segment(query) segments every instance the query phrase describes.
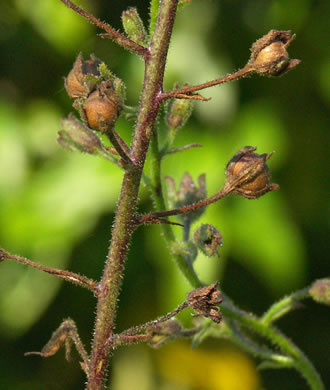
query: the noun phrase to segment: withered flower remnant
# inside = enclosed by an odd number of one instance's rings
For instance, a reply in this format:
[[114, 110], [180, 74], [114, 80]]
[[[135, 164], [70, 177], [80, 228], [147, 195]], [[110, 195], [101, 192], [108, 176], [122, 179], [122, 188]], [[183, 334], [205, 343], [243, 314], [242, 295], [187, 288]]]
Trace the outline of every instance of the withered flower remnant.
[[210, 319], [216, 323], [220, 323], [222, 318], [220, 310], [218, 306], [223, 300], [221, 297], [221, 294], [219, 290], [217, 290], [218, 282], [211, 285], [191, 291], [187, 295], [187, 302], [190, 307], [198, 313], [198, 315], [206, 317]]
[[280, 189], [278, 185], [269, 183], [271, 176], [266, 161], [271, 157], [273, 153], [260, 155], [253, 152], [257, 149], [250, 146], [246, 146], [237, 152], [227, 165], [226, 170], [226, 187], [232, 188], [231, 192], [242, 196], [249, 199], [256, 199], [268, 192]]
[[254, 69], [257, 74], [268, 76], [279, 76], [296, 67], [301, 61], [297, 59], [290, 60], [286, 49], [295, 38], [295, 34], [291, 36], [291, 31], [284, 31], [270, 30], [268, 33], [254, 43], [251, 48], [251, 55], [248, 66]]
[[91, 76], [100, 77], [99, 67], [103, 62], [97, 58], [93, 55], [91, 55], [89, 60], [84, 60], [82, 54], [80, 53], [77, 58], [74, 64], [72, 69], [69, 73], [65, 80], [65, 86], [68, 96], [73, 99], [87, 97], [90, 92], [96, 88], [96, 83], [93, 81], [87, 78]]
[[[206, 191], [205, 174], [200, 175], [198, 178], [198, 186], [195, 185], [191, 176], [189, 173], [185, 173], [183, 176], [178, 190], [176, 190], [175, 182], [173, 178], [169, 176], [165, 176], [168, 197], [168, 201], [170, 208], [179, 208], [196, 203], [202, 200], [206, 199], [207, 195]], [[206, 207], [203, 207], [191, 212], [177, 216], [184, 222], [188, 217], [191, 222], [197, 220], [204, 212]]]
[[206, 256], [211, 257], [218, 254], [218, 250], [223, 244], [222, 236], [220, 232], [213, 226], [209, 224], [203, 224], [194, 232], [194, 241], [198, 249]]

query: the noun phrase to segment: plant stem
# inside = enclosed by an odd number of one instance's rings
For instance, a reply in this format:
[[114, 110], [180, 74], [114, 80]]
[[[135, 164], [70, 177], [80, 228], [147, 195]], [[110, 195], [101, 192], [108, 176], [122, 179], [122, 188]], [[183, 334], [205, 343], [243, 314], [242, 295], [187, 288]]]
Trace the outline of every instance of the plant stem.
[[143, 215], [139, 218], [139, 223], [148, 223], [155, 219], [166, 217], [173, 216], [190, 212], [201, 208], [209, 205], [223, 198], [229, 194], [233, 190], [233, 186], [225, 186], [224, 188], [210, 198], [204, 199], [196, 203], [179, 208], [170, 210], [166, 210], [152, 213]]
[[261, 320], [266, 326], [270, 324], [284, 315], [289, 311], [293, 309], [297, 302], [303, 299], [310, 297], [309, 292], [309, 288], [306, 288], [295, 292], [290, 295], [283, 298], [277, 302], [272, 305], [264, 314]]
[[129, 243], [135, 226], [135, 217], [138, 194], [143, 168], [159, 106], [157, 98], [162, 89], [164, 72], [169, 43], [175, 17], [178, 0], [163, 0], [160, 5], [158, 18], [148, 54], [145, 58], [145, 71], [143, 88], [137, 120], [130, 152], [130, 158], [136, 165], [125, 173], [120, 197], [112, 233], [112, 237], [104, 272], [100, 282], [94, 335], [89, 370], [87, 390], [100, 390], [104, 388], [106, 372], [110, 353], [113, 348], [112, 342], [106, 344], [108, 340], [112, 340], [114, 332], [118, 298], [120, 290], [121, 281], [123, 277], [124, 265]]
[[172, 98], [187, 98], [186, 94], [187, 95], [191, 94], [194, 92], [214, 86], [246, 77], [254, 73], [255, 69], [248, 65], [241, 69], [236, 72], [219, 78], [208, 82], [193, 86], [188, 86], [170, 91], [164, 91], [161, 95], [161, 100], [164, 100]]
[[[155, 132], [152, 138], [151, 147], [151, 158], [150, 162], [151, 167], [152, 187], [151, 185], [152, 193], [152, 197], [156, 207], [158, 209], [164, 210], [166, 207], [163, 195], [161, 181], [161, 162], [162, 156], [159, 150], [158, 134]], [[191, 264], [187, 263], [185, 257], [176, 253], [172, 252], [172, 247], [175, 242], [175, 236], [171, 225], [166, 224], [162, 224], [161, 227], [166, 243], [172, 253], [172, 257], [174, 261], [189, 283], [193, 288], [201, 287], [201, 283]]]
[[7, 259], [16, 261], [29, 266], [40, 270], [47, 273], [65, 280], [72, 283], [88, 289], [97, 295], [97, 283], [93, 280], [72, 272], [54, 268], [47, 267], [20, 256], [13, 255], [5, 251], [0, 248], [0, 261]]
[[281, 350], [294, 359], [294, 366], [306, 380], [312, 390], [323, 390], [325, 389], [319, 376], [313, 365], [298, 347], [272, 326], [266, 325], [259, 319], [252, 315], [244, 312], [236, 308], [230, 303], [228, 304], [227, 300], [224, 300], [221, 306], [221, 310], [224, 317], [230, 318], [236, 320], [241, 325], [251, 330], [257, 334], [266, 338], [279, 347]]
[[80, 15], [87, 19], [90, 22], [94, 24], [98, 27], [106, 31], [106, 34], [102, 34], [99, 36], [111, 39], [119, 45], [132, 52], [136, 54], [140, 55], [144, 57], [148, 51], [144, 47], [131, 40], [125, 36], [120, 33], [109, 25], [101, 21], [97, 18], [76, 5], [70, 0], [60, 0], [60, 1]]

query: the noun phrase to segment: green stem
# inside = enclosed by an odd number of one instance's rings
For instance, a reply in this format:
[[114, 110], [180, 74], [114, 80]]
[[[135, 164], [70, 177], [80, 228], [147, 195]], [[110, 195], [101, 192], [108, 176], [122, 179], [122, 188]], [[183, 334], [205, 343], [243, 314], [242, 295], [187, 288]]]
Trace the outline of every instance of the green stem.
[[[155, 131], [152, 138], [150, 152], [151, 150], [151, 165], [152, 195], [155, 205], [158, 210], [165, 210], [166, 208], [164, 199], [162, 191], [161, 176], [161, 155], [159, 149], [159, 145], [157, 132]], [[184, 256], [172, 252], [172, 256], [174, 261], [187, 280], [193, 288], [197, 288], [202, 286], [202, 283], [200, 281], [191, 264], [188, 264]], [[161, 227], [165, 240], [170, 250], [173, 245], [176, 241], [174, 233], [171, 225], [166, 224], [162, 224]]]
[[[290, 357], [276, 353], [275, 353], [270, 349], [266, 347], [262, 347], [244, 335], [239, 329], [236, 322], [228, 319], [227, 320], [228, 327], [227, 325], [224, 336], [229, 338], [231, 340], [241, 348], [252, 355], [268, 362], [276, 363], [277, 366], [286, 367], [286, 368], [294, 366], [294, 360]], [[213, 336], [217, 337], [216, 331]], [[221, 333], [219, 337], [223, 337]]]
[[298, 301], [310, 297], [309, 292], [308, 293], [309, 288], [306, 288], [295, 292], [290, 295], [283, 298], [277, 302], [272, 305], [264, 314], [261, 320], [266, 326], [277, 320], [295, 307]]
[[149, 34], [150, 38], [152, 38], [155, 28], [157, 19], [158, 11], [159, 13], [159, 8], [160, 0], [151, 0], [150, 7], [150, 19], [149, 30]]
[[279, 347], [286, 354], [294, 359], [294, 363], [293, 365], [296, 369], [306, 380], [312, 390], [325, 390], [324, 386], [317, 372], [312, 364], [298, 347], [293, 344], [293, 343], [277, 330], [274, 327], [264, 324], [261, 320], [250, 314], [242, 311], [236, 308], [230, 303], [228, 303], [225, 299], [221, 306], [222, 313], [226, 319], [226, 317], [237, 321], [240, 325], [249, 329], [261, 336], [266, 338]]

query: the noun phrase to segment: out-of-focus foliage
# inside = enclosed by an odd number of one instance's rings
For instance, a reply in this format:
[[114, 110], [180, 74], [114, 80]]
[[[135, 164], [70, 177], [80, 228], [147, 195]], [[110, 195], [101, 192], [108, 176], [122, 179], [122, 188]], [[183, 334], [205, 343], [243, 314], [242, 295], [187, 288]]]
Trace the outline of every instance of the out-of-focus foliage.
[[[249, 56], [249, 48], [254, 41], [273, 28], [294, 31], [298, 37], [290, 48], [290, 56], [304, 61], [296, 69], [279, 79], [253, 78], [203, 91], [212, 101], [194, 103], [193, 116], [177, 136], [175, 147], [198, 141], [204, 147], [164, 158], [163, 173], [179, 181], [186, 170], [195, 178], [205, 172], [207, 176], [207, 187], [210, 195], [219, 190], [224, 182], [224, 167], [236, 151], [246, 145], [258, 146], [258, 153], [277, 152], [269, 163], [274, 182], [282, 188], [255, 201], [232, 197], [209, 207], [204, 216], [193, 226], [193, 230], [202, 223], [211, 223], [219, 229], [224, 239], [220, 260], [198, 256], [196, 268], [201, 278], [209, 283], [219, 278], [221, 288], [244, 308], [261, 314], [276, 298], [326, 275], [328, 268], [324, 255], [326, 251], [326, 132], [329, 127], [330, 54], [325, 40], [329, 11], [329, 3], [309, 0], [256, 2], [208, 1], [194, 0], [178, 13], [169, 55], [165, 85], [169, 89], [177, 82], [195, 84], [216, 78], [244, 65]], [[86, 56], [92, 53], [106, 62], [112, 71], [127, 84], [128, 105], [138, 104], [143, 74], [142, 62], [108, 41], [96, 37], [97, 30], [56, 0], [38, 1], [17, 0], [0, 3], [0, 246], [45, 265], [73, 270], [97, 279], [101, 274], [109, 240], [114, 211], [120, 188], [122, 171], [93, 156], [75, 154], [62, 150], [56, 142], [56, 133], [60, 128], [60, 119], [73, 110], [64, 90], [62, 77], [67, 74], [80, 50]], [[0, 361], [2, 386], [7, 389], [81, 388], [84, 380], [77, 363], [67, 364], [61, 355], [42, 361], [35, 357], [23, 358], [24, 351], [40, 349], [63, 318], [71, 316], [75, 319], [85, 344], [90, 345], [95, 301], [89, 294], [74, 286], [67, 286], [47, 275], [11, 262], [0, 263], [0, 316], [1, 348]], [[127, 275], [124, 281], [118, 324], [120, 329], [148, 320], [166, 312], [182, 302], [189, 287], [171, 260], [157, 226], [139, 228], [134, 238], [127, 264]], [[152, 353], [146, 348], [132, 349], [132, 354], [143, 367], [138, 379], [133, 364], [128, 364], [129, 349], [114, 359], [113, 390], [122, 390], [119, 373], [125, 372], [126, 389], [139, 383], [139, 389], [185, 390], [202, 388], [189, 379], [189, 368], [206, 365], [210, 360], [222, 367], [221, 359], [232, 354], [215, 354], [222, 344], [215, 340], [209, 357], [204, 351], [196, 351], [196, 359], [186, 347], [173, 345]], [[325, 330], [326, 309], [308, 303], [306, 310], [293, 314], [279, 324], [309, 356], [324, 377], [326, 372], [327, 334]], [[147, 24], [148, 18], [147, 1], [84, 1], [76, 2], [119, 29], [121, 12], [134, 4]], [[300, 378], [277, 371], [263, 374], [264, 388], [272, 389], [304, 388]], [[175, 380], [174, 356], [187, 352], [186, 365], [182, 367], [182, 382]], [[134, 123], [121, 119], [116, 130], [129, 142]], [[151, 210], [152, 204], [143, 187], [140, 199], [141, 211]], [[205, 379], [203, 389], [234, 389], [217, 383]], [[247, 358], [237, 355], [231, 368]], [[182, 320], [190, 324], [190, 313], [182, 315]], [[179, 238], [182, 234], [180, 228], [174, 228]], [[248, 368], [249, 375], [255, 375], [254, 368]], [[160, 119], [161, 133], [166, 128]]]

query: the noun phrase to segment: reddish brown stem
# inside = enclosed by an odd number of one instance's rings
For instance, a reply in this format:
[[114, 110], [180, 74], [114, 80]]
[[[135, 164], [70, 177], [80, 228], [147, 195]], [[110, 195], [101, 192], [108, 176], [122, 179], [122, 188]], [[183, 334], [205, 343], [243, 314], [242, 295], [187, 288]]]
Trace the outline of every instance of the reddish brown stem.
[[155, 219], [160, 219], [158, 218], [173, 216], [190, 212], [199, 209], [217, 201], [223, 198], [229, 194], [234, 188], [232, 185], [225, 185], [225, 187], [217, 193], [211, 197], [196, 203], [179, 208], [175, 209], [157, 212], [152, 213], [143, 215], [138, 218], [138, 223], [143, 224], [149, 223]]
[[[193, 86], [188, 86], [178, 89], [166, 92], [166, 91], [162, 92], [159, 98], [161, 102], [162, 101], [172, 98], [183, 98], [188, 99], [187, 95], [191, 95], [194, 92], [214, 86], [222, 84], [231, 81], [237, 80], [241, 78], [247, 77], [255, 72], [254, 68], [248, 65], [236, 72], [222, 77], [205, 83]], [[206, 98], [201, 99], [199, 100], [203, 100]]]
[[114, 29], [109, 25], [103, 22], [97, 18], [76, 5], [69, 0], [59, 0], [64, 4], [89, 21], [105, 31], [108, 34], [102, 34], [102, 37], [106, 37], [111, 39], [118, 44], [128, 50], [143, 57], [145, 57], [148, 53], [148, 49], [140, 45], [126, 37]]
[[29, 266], [40, 270], [48, 273], [54, 276], [64, 279], [64, 280], [75, 284], [88, 289], [97, 295], [97, 283], [94, 281], [78, 274], [71, 272], [59, 269], [46, 267], [32, 261], [26, 258], [10, 254], [2, 249], [0, 249], [0, 261], [7, 259], [16, 261]]

